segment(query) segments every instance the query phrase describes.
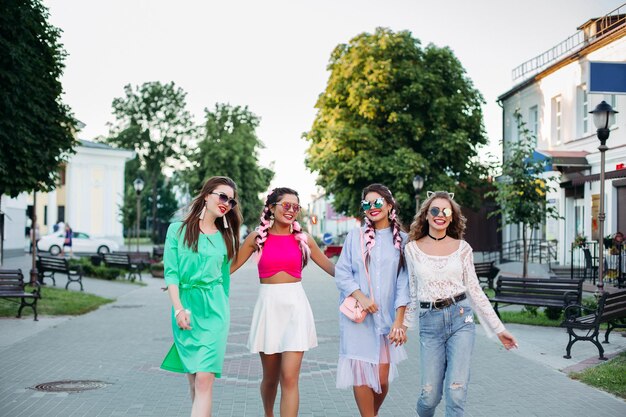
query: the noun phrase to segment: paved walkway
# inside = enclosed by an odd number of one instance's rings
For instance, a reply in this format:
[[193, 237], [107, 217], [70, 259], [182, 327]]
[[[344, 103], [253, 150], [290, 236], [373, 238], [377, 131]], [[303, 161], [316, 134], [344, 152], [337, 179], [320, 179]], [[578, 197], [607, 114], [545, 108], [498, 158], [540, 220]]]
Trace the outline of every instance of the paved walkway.
[[[159, 365], [172, 342], [167, 295], [160, 290], [164, 280], [143, 277], [148, 286], [141, 287], [91, 279], [85, 279], [85, 291], [115, 297], [117, 301], [87, 315], [67, 318], [51, 318], [42, 316], [37, 323], [30, 319], [0, 319], [0, 417], [51, 416], [189, 416], [190, 410], [186, 380], [183, 376], [159, 370]], [[476, 342], [466, 416], [626, 416], [626, 401], [570, 379], [562, 370], [598, 356], [591, 343], [576, 343], [571, 361], [562, 358], [567, 339], [564, 330], [509, 324], [509, 329], [519, 338], [520, 350], [509, 353], [479, 332]], [[338, 350], [337, 295], [333, 281], [314, 265], [306, 268], [303, 281], [314, 310], [320, 346], [305, 354], [300, 384], [301, 398], [300, 416], [358, 416], [351, 391], [335, 389], [335, 368]], [[232, 320], [223, 378], [217, 381], [214, 393], [214, 416], [262, 416], [262, 408], [258, 392], [261, 370], [258, 356], [249, 354], [244, 348], [258, 286], [254, 263], [250, 262], [234, 276], [231, 294]], [[415, 416], [414, 407], [418, 391], [418, 345], [415, 333], [411, 331], [408, 345], [409, 359], [402, 364], [399, 377], [394, 384], [379, 416]], [[60, 380], [96, 380], [108, 383], [106, 387], [74, 394], [41, 392], [31, 389], [34, 385]], [[608, 355], [626, 349], [626, 338], [616, 332], [606, 346]], [[6, 267], [24, 265], [24, 260], [8, 258]], [[442, 404], [437, 416], [444, 416]]]

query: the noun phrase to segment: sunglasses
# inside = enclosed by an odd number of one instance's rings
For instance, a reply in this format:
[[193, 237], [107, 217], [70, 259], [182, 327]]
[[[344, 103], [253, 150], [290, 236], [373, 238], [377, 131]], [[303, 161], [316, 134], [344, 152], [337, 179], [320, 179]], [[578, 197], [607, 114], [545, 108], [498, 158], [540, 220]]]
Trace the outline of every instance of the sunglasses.
[[280, 205], [283, 209], [284, 211], [288, 211], [292, 210], [295, 213], [299, 212], [301, 208], [300, 204], [294, 203], [285, 202], [282, 202], [278, 203], [274, 203], [274, 206]]
[[367, 211], [372, 209], [373, 208], [378, 209], [382, 208], [383, 205], [385, 201], [383, 197], [379, 197], [372, 202], [366, 200], [362, 200], [361, 203], [361, 207], [363, 211]]
[[231, 209], [235, 207], [237, 205], [237, 201], [234, 199], [229, 197], [224, 193], [215, 192], [211, 192], [210, 194], [217, 195], [220, 203], [224, 204], [228, 204]]
[[445, 208], [441, 209], [438, 207], [431, 207], [430, 210], [430, 214], [434, 217], [436, 217], [440, 215], [440, 213], [444, 215], [443, 216], [447, 217], [451, 217], [452, 215], [452, 210], [449, 208]]

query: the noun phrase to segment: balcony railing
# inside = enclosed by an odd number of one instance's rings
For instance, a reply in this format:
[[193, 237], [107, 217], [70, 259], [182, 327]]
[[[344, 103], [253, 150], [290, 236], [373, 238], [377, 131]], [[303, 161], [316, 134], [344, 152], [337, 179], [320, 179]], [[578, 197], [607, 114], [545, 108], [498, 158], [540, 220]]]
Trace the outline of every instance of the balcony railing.
[[520, 82], [532, 76], [537, 74], [560, 59], [570, 55], [586, 46], [607, 36], [617, 30], [626, 23], [626, 3], [625, 3], [601, 18], [595, 19], [573, 35], [541, 54], [521, 64], [512, 71], [512, 77], [514, 82]]

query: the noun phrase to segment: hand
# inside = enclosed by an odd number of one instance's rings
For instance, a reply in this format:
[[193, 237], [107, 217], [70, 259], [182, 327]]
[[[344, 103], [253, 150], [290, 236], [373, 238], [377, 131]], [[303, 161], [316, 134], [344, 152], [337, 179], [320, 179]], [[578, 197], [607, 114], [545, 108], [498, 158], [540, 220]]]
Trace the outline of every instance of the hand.
[[498, 337], [501, 342], [505, 348], [506, 349], [508, 350], [519, 347], [516, 340], [512, 334], [505, 330], [497, 334]]
[[394, 323], [389, 333], [388, 338], [391, 342], [397, 346], [401, 346], [402, 344], [406, 343], [407, 339], [406, 332], [407, 328], [400, 324]]
[[378, 306], [373, 301], [373, 300], [363, 294], [357, 298], [357, 300], [361, 306], [363, 310], [364, 310], [371, 314], [376, 313], [378, 310]]
[[190, 325], [190, 313], [185, 309], [184, 309], [178, 313], [176, 317], [176, 321], [178, 326], [181, 330], [191, 330], [192, 328]]

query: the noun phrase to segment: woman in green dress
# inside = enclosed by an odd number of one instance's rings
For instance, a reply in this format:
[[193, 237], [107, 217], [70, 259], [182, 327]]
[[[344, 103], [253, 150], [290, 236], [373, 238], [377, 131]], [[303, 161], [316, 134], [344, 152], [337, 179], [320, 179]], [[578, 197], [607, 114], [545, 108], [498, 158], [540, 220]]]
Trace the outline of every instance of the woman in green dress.
[[164, 251], [164, 264], [165, 280], [172, 305], [172, 324], [174, 343], [160, 368], [175, 372], [186, 373], [189, 380], [192, 403], [191, 417], [206, 417], [211, 415], [213, 381], [221, 375], [229, 328], [230, 315], [229, 304], [230, 263], [238, 254], [241, 217], [237, 204], [236, 184], [228, 177], [211, 177], [204, 185], [199, 195], [193, 200], [190, 211], [183, 221], [171, 224], [168, 230]]

